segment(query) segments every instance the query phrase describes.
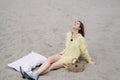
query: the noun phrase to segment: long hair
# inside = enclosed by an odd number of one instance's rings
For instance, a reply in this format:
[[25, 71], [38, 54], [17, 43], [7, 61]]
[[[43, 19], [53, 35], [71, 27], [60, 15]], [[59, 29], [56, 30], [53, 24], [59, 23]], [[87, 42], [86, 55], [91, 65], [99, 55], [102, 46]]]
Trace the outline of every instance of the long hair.
[[84, 26], [83, 23], [81, 21], [77, 21], [80, 22], [80, 26], [78, 27], [82, 28], [77, 32], [80, 33], [84, 38], [85, 36]]

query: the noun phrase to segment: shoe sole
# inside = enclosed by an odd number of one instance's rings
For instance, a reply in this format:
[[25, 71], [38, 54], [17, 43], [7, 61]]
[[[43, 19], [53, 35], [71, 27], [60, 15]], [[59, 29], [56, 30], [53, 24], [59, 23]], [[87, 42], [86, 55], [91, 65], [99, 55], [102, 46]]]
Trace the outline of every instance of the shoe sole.
[[23, 79], [27, 78], [25, 77], [21, 66], [20, 67], [20, 72], [21, 74]]

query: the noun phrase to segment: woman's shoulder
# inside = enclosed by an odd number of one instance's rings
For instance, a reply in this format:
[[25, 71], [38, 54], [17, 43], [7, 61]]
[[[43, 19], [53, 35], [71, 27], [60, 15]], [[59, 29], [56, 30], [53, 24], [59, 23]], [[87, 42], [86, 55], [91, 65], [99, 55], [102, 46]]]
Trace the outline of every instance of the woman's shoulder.
[[87, 46], [87, 42], [85, 37], [84, 37], [80, 34], [79, 38], [80, 42]]
[[71, 35], [73, 33], [69, 31], [70, 32], [65, 33], [68, 35]]
[[78, 35], [80, 40], [86, 40], [85, 37], [84, 37], [79, 33]]

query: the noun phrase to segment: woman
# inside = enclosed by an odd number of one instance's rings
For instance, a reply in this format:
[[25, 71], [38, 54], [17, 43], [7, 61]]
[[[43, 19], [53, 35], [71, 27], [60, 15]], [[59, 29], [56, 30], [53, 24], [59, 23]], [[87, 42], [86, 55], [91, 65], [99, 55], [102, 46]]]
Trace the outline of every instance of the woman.
[[33, 71], [27, 72], [23, 71], [21, 67], [20, 68], [21, 73], [23, 77], [28, 79], [29, 80], [38, 80], [39, 75], [41, 75], [47, 73], [52, 70], [54, 69], [58, 69], [64, 67], [68, 67], [71, 62], [73, 58], [78, 58], [80, 56], [84, 57], [90, 65], [91, 64], [96, 64], [96, 62], [95, 61], [91, 61], [91, 58], [88, 53], [87, 46], [86, 42], [84, 36], [85, 38], [84, 30], [84, 26], [82, 22], [80, 21], [76, 21], [73, 26], [73, 30], [72, 32], [68, 32], [66, 38], [66, 45], [64, 51], [61, 52], [48, 58], [45, 63], [43, 63], [37, 71], [31, 72]]

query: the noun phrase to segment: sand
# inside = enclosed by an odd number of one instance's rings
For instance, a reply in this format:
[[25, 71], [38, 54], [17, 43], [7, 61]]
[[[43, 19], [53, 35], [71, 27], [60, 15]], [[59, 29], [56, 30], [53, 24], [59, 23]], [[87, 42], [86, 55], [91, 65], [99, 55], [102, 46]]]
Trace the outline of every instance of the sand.
[[80, 20], [84, 23], [86, 32], [86, 39], [88, 43], [89, 48], [89, 54], [91, 55], [92, 59], [96, 61], [98, 63], [95, 65], [88, 65], [88, 66], [85, 71], [81, 73], [82, 72], [76, 73], [70, 72], [63, 68], [56, 71], [53, 71], [43, 76], [39, 76], [39, 80], [118, 80], [120, 75], [120, 35], [119, 37], [120, 31], [120, 0], [0, 0], [0, 80], [23, 80], [21, 77], [20, 73], [8, 67], [7, 68], [7, 64], [18, 59], [32, 51], [32, 50], [47, 57], [51, 55], [56, 54], [63, 50], [65, 46], [65, 40], [66, 34], [67, 32], [72, 30], [72, 26], [75, 20]]

